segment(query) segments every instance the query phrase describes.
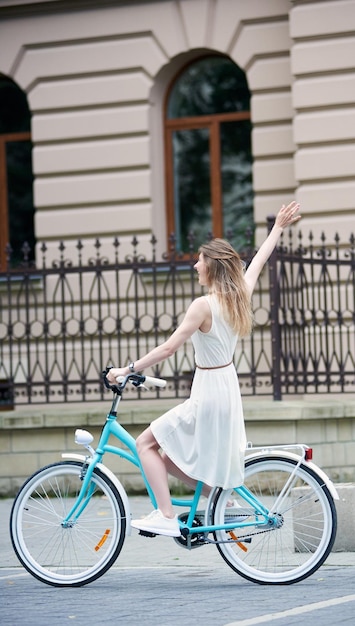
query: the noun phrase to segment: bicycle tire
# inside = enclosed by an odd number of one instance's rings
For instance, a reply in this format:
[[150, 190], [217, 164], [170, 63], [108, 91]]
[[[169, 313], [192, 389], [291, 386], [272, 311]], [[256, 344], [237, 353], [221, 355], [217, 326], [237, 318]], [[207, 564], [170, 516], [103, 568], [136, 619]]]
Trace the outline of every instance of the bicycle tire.
[[40, 581], [56, 587], [76, 587], [85, 585], [99, 578], [110, 568], [117, 558], [124, 543], [126, 528], [125, 508], [120, 495], [112, 481], [98, 468], [94, 469], [91, 481], [94, 491], [87, 505], [77, 520], [63, 528], [62, 521], [71, 509], [82, 484], [81, 475], [83, 463], [75, 461], [65, 461], [46, 466], [34, 474], [24, 483], [14, 501], [10, 517], [10, 534], [13, 547], [18, 558], [27, 571]]
[[[240, 528], [230, 533], [223, 531], [215, 531], [214, 536], [219, 552], [228, 565], [241, 576], [258, 584], [283, 585], [295, 583], [303, 580], [312, 574], [324, 563], [332, 548], [336, 536], [337, 518], [334, 502], [331, 493], [320, 476], [304, 462], [299, 466], [276, 511], [272, 507], [298, 462], [294, 459], [275, 455], [252, 459], [246, 462], [244, 485], [272, 512], [278, 515], [279, 527], [270, 528], [258, 527]], [[227, 503], [229, 499], [236, 499], [244, 511], [250, 514], [248, 521], [255, 519], [255, 511], [233, 490], [219, 490], [216, 496], [212, 512], [212, 518], [215, 524], [222, 524], [226, 513], [228, 513]], [[227, 544], [221, 542], [230, 539]]]

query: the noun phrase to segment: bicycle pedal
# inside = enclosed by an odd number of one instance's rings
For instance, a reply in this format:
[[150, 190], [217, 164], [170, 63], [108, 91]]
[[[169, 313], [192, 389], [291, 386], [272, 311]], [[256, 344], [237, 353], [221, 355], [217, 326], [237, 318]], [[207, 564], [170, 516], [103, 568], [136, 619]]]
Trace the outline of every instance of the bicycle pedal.
[[152, 533], [148, 531], [140, 530], [139, 531], [139, 535], [143, 536], [144, 537], [153, 538], [157, 536], [155, 533]]

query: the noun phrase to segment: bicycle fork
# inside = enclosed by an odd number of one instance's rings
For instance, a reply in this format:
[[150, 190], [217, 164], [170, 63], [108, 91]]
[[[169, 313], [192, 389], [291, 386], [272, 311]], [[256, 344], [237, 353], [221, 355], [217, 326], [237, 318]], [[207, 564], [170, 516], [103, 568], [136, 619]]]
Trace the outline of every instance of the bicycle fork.
[[80, 477], [82, 484], [80, 491], [73, 506], [69, 512], [60, 523], [63, 528], [72, 528], [88, 504], [95, 490], [95, 485], [91, 480], [96, 463], [92, 462], [90, 464], [88, 456], [85, 460], [81, 470]]

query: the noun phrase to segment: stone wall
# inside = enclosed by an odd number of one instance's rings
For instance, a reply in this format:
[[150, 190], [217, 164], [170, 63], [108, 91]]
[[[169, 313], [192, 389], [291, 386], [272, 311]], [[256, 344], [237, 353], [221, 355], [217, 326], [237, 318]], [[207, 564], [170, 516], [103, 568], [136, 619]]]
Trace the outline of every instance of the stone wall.
[[[244, 401], [244, 406], [248, 440], [257, 445], [305, 443], [313, 447], [314, 462], [327, 472], [335, 483], [355, 482], [355, 399], [315, 399], [309, 400], [292, 400], [277, 402], [261, 399]], [[107, 403], [93, 405], [62, 405], [54, 407], [36, 406], [0, 413], [0, 496], [13, 496], [26, 477], [46, 464], [60, 460], [62, 452], [84, 450], [74, 444], [74, 432], [76, 428], [86, 428], [94, 434], [96, 444], [108, 410]], [[155, 401], [126, 402], [119, 413], [121, 422], [133, 436], [137, 436], [149, 422], [177, 402]], [[106, 455], [105, 462], [118, 476], [128, 491], [142, 491], [143, 485], [135, 467], [112, 455]]]
[[349, 223], [353, 223], [355, 180], [352, 164], [354, 160], [355, 116], [355, 89], [353, 76], [355, 45], [354, 33], [355, 3], [351, 0], [341, 0], [326, 2], [306, 2], [295, 0], [290, 15], [290, 33], [293, 43], [291, 51], [291, 69], [293, 78], [292, 99], [294, 112], [293, 137], [296, 146], [294, 165], [294, 171], [297, 182], [297, 197], [307, 214], [302, 228], [317, 231], [320, 227], [320, 219], [323, 223], [322, 230], [329, 235], [336, 230], [344, 241], [349, 237]]

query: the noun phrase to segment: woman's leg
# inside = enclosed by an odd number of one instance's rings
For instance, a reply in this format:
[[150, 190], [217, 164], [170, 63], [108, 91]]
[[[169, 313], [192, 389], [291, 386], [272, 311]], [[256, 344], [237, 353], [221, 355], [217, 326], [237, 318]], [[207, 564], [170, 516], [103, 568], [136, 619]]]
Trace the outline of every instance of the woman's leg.
[[139, 435], [136, 442], [137, 446], [137, 451], [147, 479], [152, 489], [156, 499], [158, 507], [162, 513], [166, 518], [174, 518], [174, 512], [172, 507], [169, 487], [168, 482], [168, 474], [166, 466], [159, 452], [159, 445], [153, 435], [149, 426], [141, 435]]
[[[168, 474], [173, 476], [185, 484], [193, 488], [196, 488], [197, 481], [184, 473], [181, 469], [176, 466], [166, 454], [165, 452], [162, 452], [161, 457], [165, 465]], [[208, 497], [211, 489], [208, 485], [204, 485], [202, 492], [204, 496]]]

